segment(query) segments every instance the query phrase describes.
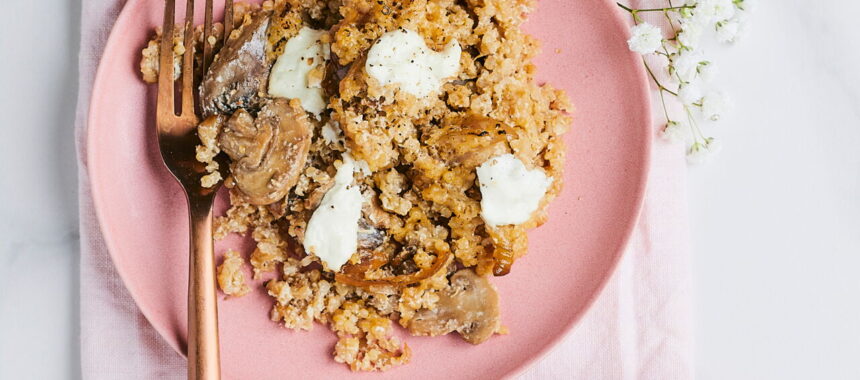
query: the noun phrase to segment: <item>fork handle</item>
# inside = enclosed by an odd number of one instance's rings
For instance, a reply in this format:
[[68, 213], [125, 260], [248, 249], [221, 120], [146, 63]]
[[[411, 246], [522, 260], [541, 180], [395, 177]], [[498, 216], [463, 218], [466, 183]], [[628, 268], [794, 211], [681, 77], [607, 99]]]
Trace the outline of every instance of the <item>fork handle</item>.
[[212, 231], [212, 200], [189, 197], [190, 225], [190, 264], [188, 298], [188, 380], [220, 380], [220, 356], [216, 291], [215, 264]]

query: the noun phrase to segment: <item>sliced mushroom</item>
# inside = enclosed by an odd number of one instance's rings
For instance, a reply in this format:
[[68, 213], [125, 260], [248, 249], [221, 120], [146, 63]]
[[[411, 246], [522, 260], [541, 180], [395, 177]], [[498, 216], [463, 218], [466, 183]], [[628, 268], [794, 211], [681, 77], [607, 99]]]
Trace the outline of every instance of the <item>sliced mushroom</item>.
[[310, 145], [312, 126], [307, 118], [307, 113], [299, 107], [293, 107], [287, 99], [273, 99], [266, 102], [255, 120], [246, 110], [239, 110], [229, 119], [218, 142], [222, 150], [229, 155], [232, 161], [230, 169], [237, 186], [251, 204], [267, 205], [281, 200], [297, 182], [298, 178], [306, 163]]
[[387, 237], [387, 234], [370, 223], [371, 222], [363, 217], [359, 220], [358, 241], [358, 249], [361, 250], [374, 251], [384, 243]]
[[238, 37], [229, 40], [220, 51], [201, 82], [200, 89], [201, 105], [204, 116], [220, 113], [225, 114], [231, 114], [238, 109], [247, 109], [255, 111], [260, 107], [261, 99], [259, 95], [265, 91], [271, 65], [267, 57], [266, 50], [267, 37], [266, 32], [269, 24], [270, 16], [268, 12], [261, 12], [240, 28]]
[[490, 158], [510, 152], [506, 136], [512, 129], [508, 126], [496, 120], [480, 116], [471, 116], [455, 121], [441, 129], [427, 142], [436, 148], [440, 158], [452, 165], [471, 167], [476, 167]]
[[394, 215], [383, 210], [380, 206], [380, 201], [375, 192], [369, 190], [363, 194], [369, 200], [362, 204], [362, 215], [359, 221], [359, 231], [358, 238], [359, 248], [370, 251], [374, 251], [385, 243], [389, 236], [389, 230], [402, 226], [402, 221]]
[[454, 274], [450, 280], [450, 285], [439, 294], [440, 298], [434, 309], [423, 309], [419, 311], [409, 325], [409, 329], [413, 334], [434, 336], [447, 334], [456, 330], [468, 343], [479, 344], [490, 338], [497, 330], [500, 324], [498, 295], [493, 285], [484, 277], [477, 275], [472, 269], [462, 269]]

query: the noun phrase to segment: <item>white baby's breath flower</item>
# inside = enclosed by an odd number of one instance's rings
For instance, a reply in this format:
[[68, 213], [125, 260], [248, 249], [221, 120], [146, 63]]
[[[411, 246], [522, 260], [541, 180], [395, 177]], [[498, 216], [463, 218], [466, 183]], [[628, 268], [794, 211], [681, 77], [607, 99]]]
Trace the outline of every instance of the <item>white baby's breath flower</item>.
[[671, 143], [677, 143], [685, 141], [687, 136], [686, 130], [680, 123], [673, 121], [669, 121], [665, 127], [661, 131], [660, 136], [664, 139]]
[[[688, 18], [692, 17], [693, 14], [691, 8], [681, 8], [678, 12], [679, 16], [683, 19], [684, 18]], [[691, 4], [685, 4], [688, 5], [693, 5]]]
[[750, 17], [752, 12], [747, 10], [739, 10], [733, 18], [724, 22], [728, 29], [724, 30], [720, 30], [721, 28], [717, 28], [717, 38], [722, 41], [730, 38], [730, 42], [738, 42], [746, 33]]
[[712, 91], [702, 98], [702, 113], [705, 118], [714, 121], [719, 120], [722, 115], [731, 108], [732, 104], [730, 99], [723, 93], [718, 91]]
[[709, 61], [701, 61], [697, 68], [698, 75], [703, 83], [711, 83], [719, 72], [718, 66], [714, 63]]
[[749, 12], [753, 12], [758, 6], [758, 0], [740, 0], [737, 4], [738, 8], [743, 10], [744, 11]]
[[688, 82], [694, 79], [699, 67], [705, 60], [702, 54], [698, 51], [682, 50], [678, 55], [674, 56], [670, 63], [673, 71], [683, 82]]
[[681, 26], [681, 31], [677, 34], [677, 39], [682, 45], [691, 49], [695, 49], [699, 46], [703, 33], [706, 28], [702, 21], [702, 18], [694, 15], [692, 18], [682, 19]]
[[695, 3], [695, 7], [693, 11], [693, 14], [703, 18], [707, 25], [705, 26], [709, 26], [716, 22], [729, 19], [735, 15], [736, 8], [732, 0], [700, 0]]
[[694, 81], [681, 85], [678, 92], [678, 96], [683, 104], [689, 106], [699, 102], [702, 98], [702, 91], [698, 81]]
[[717, 24], [716, 35], [718, 41], [726, 43], [730, 43], [735, 41], [739, 36], [740, 29], [741, 25], [740, 21], [736, 19], [725, 21]]
[[722, 145], [720, 141], [712, 137], [711, 137], [702, 142], [696, 142], [688, 149], [687, 158], [688, 163], [693, 164], [699, 164], [707, 162], [719, 153], [722, 149]]
[[[687, 160], [693, 164], [706, 162], [721, 150], [720, 140], [704, 136], [702, 127], [709, 127], [703, 120], [718, 121], [732, 108], [732, 102], [721, 92], [701, 91], [710, 88], [718, 71], [714, 63], [704, 58], [700, 48], [703, 40], [712, 34], [717, 41], [730, 43], [738, 41], [745, 32], [751, 14], [759, 0], [679, 0], [675, 2], [669, 2], [670, 8], [663, 10], [666, 17], [680, 25], [674, 38], [664, 40], [659, 28], [649, 24], [638, 25], [632, 29], [632, 36], [628, 42], [629, 48], [644, 55], [653, 53], [661, 48], [667, 48], [668, 72], [673, 86], [678, 85], [675, 93], [658, 83], [662, 95], [664, 91], [671, 92], [682, 105], [689, 119], [685, 124], [670, 120], [659, 132], [660, 137], [671, 142], [685, 142], [687, 147]], [[641, 21], [637, 13], [656, 9], [633, 9], [620, 3], [620, 7], [630, 12], [635, 21]], [[668, 114], [667, 104], [663, 103], [663, 111]]]
[[714, 20], [717, 21], [727, 20], [733, 17], [736, 11], [735, 3], [731, 0], [713, 0], [713, 2], [711, 5], [714, 16]]
[[631, 28], [632, 37], [628, 41], [629, 48], [633, 51], [644, 55], [653, 53], [662, 46], [662, 32], [660, 28], [648, 23], [643, 22]]

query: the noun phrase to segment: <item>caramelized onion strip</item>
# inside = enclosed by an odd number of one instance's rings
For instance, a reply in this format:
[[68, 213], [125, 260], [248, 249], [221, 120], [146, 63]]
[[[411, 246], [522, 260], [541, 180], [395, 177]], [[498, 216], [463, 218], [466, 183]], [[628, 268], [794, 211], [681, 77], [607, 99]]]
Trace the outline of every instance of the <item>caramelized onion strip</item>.
[[404, 287], [418, 282], [433, 276], [441, 270], [445, 268], [451, 254], [449, 249], [442, 252], [438, 252], [435, 260], [432, 266], [411, 274], [394, 276], [378, 279], [366, 279], [363, 273], [336, 273], [335, 278], [337, 282], [363, 288], [375, 286], [387, 286]]

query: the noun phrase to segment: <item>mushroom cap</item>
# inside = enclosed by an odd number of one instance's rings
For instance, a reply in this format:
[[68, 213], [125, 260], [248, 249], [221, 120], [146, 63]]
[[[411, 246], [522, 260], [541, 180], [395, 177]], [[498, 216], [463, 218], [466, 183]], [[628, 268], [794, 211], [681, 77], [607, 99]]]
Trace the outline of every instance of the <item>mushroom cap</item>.
[[249, 202], [256, 205], [268, 205], [283, 199], [296, 183], [306, 164], [312, 136], [312, 126], [305, 111], [300, 107], [293, 105], [286, 99], [273, 99], [267, 101], [255, 119], [247, 111], [240, 109], [229, 119], [220, 137], [219, 144], [221, 148], [231, 159], [230, 169], [237, 186]]
[[434, 309], [421, 309], [410, 323], [409, 328], [413, 334], [435, 336], [457, 331], [468, 343], [479, 344], [490, 338], [498, 329], [500, 324], [498, 295], [495, 288], [486, 277], [479, 276], [471, 269], [466, 268], [456, 272], [450, 279], [450, 285], [439, 294], [439, 300]]
[[262, 98], [258, 95], [265, 92], [271, 65], [266, 53], [267, 38], [266, 34], [270, 21], [270, 14], [266, 12], [261, 12], [242, 25], [238, 36], [227, 41], [214, 60], [201, 82], [199, 89], [202, 109], [204, 116], [216, 114], [230, 114], [239, 109], [247, 109], [255, 111], [261, 106]]
[[507, 134], [512, 133], [513, 129], [497, 120], [481, 116], [472, 115], [464, 118], [460, 118], [450, 121], [443, 128], [433, 131], [428, 143], [434, 147], [441, 158], [453, 166], [476, 167], [493, 157], [511, 152], [507, 140]]

